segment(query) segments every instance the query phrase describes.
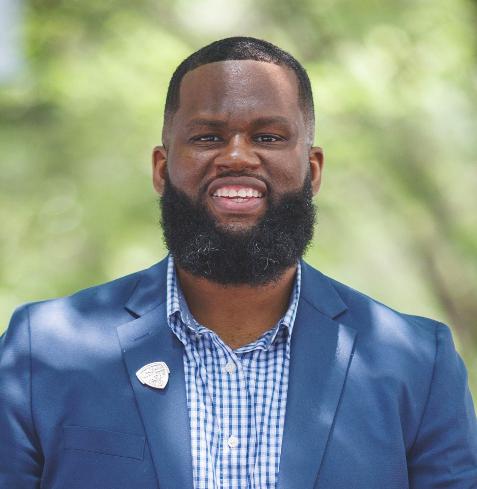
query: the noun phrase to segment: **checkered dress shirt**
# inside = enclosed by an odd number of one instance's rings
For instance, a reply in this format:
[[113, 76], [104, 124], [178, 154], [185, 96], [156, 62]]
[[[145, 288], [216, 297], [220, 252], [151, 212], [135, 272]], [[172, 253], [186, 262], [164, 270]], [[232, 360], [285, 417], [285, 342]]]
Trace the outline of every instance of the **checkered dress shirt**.
[[287, 312], [277, 324], [254, 342], [233, 350], [224, 343], [214, 332], [198, 323], [190, 313], [177, 279], [173, 259], [169, 256], [167, 282], [167, 305], [168, 323], [174, 333], [184, 345], [184, 370], [191, 434], [194, 489], [275, 489], [277, 484], [287, 396], [291, 336], [300, 293], [301, 271], [299, 264]]

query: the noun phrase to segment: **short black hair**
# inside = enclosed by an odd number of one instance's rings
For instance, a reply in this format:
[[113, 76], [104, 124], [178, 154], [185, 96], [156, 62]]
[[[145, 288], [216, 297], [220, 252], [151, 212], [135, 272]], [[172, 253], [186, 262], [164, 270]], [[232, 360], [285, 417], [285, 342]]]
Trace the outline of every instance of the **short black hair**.
[[196, 51], [180, 63], [173, 74], [170, 81], [167, 94], [164, 113], [163, 140], [164, 138], [164, 131], [179, 107], [179, 102], [180, 85], [183, 78], [187, 73], [199, 67], [210, 63], [231, 60], [253, 60], [271, 63], [289, 68], [295, 73], [298, 83], [298, 94], [300, 107], [303, 113], [310, 143], [314, 139], [314, 108], [312, 91], [310, 81], [305, 69], [293, 56], [271, 43], [267, 41], [251, 37], [236, 36], [218, 40]]

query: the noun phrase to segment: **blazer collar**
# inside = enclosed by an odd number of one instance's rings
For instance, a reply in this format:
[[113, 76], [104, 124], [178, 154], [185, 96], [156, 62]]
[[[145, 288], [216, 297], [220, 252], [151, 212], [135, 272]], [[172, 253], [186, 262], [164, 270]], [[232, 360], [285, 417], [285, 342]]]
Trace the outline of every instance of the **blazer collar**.
[[348, 309], [348, 308], [332, 284], [331, 279], [302, 260], [301, 262], [302, 268], [302, 282], [301, 295], [309, 304], [322, 313], [330, 318], [335, 318]]
[[131, 295], [125, 305], [125, 307], [133, 316], [138, 317], [142, 316], [158, 306], [166, 302], [167, 294], [167, 271], [168, 255], [164, 259], [147, 269], [140, 272], [140, 277]]
[[[126, 309], [135, 316], [139, 317], [165, 302], [167, 295], [167, 271], [168, 257], [166, 256], [163, 260], [141, 272], [140, 277], [130, 297], [125, 305]], [[335, 318], [342, 313], [347, 310], [347, 307], [332, 284], [330, 279], [322, 273], [305, 262], [301, 259], [302, 275], [301, 298], [303, 298], [316, 309], [331, 318]]]

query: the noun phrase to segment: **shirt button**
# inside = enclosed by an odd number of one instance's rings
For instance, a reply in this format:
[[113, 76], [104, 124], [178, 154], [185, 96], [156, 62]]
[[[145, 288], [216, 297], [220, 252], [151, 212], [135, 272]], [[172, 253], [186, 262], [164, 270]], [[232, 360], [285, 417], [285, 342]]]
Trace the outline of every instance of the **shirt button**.
[[234, 437], [233, 435], [229, 437], [227, 443], [230, 448], [237, 448], [239, 444], [239, 440], [235, 435]]
[[236, 365], [231, 361], [229, 361], [225, 366], [225, 371], [229, 373], [230, 374], [234, 373], [236, 369]]

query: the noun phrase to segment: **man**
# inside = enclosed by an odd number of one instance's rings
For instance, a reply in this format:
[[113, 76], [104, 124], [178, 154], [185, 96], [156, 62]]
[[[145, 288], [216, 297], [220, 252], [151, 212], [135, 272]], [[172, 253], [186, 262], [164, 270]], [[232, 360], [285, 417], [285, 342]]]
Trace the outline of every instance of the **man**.
[[0, 487], [11, 489], [43, 488], [48, 489], [149, 489], [224, 488], [338, 489], [477, 488], [477, 427], [465, 371], [446, 326], [429, 319], [401, 314], [321, 274], [300, 259], [312, 236], [314, 217], [312, 195], [319, 191], [323, 162], [322, 149], [312, 146], [314, 127], [313, 103], [309, 80], [303, 68], [293, 57], [265, 41], [239, 37], [218, 41], [192, 54], [176, 70], [170, 84], [166, 104], [162, 146], [153, 152], [153, 183], [160, 195], [164, 233], [170, 256], [149, 269], [62, 299], [27, 305], [17, 310], [2, 341], [0, 355]]

